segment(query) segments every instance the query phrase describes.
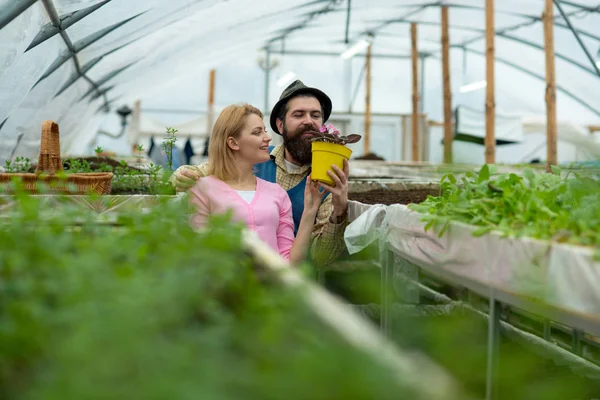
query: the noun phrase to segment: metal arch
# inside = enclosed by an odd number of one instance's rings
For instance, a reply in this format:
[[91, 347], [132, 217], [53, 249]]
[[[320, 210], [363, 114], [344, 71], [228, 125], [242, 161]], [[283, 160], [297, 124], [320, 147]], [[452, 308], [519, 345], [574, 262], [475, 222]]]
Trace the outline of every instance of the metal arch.
[[[98, 87], [106, 83], [124, 71], [128, 69], [133, 65], [140, 61], [140, 58], [118, 69], [112, 71], [100, 79], [97, 83]], [[96, 96], [103, 91], [101, 90], [96, 90], [92, 88], [85, 93], [79, 100], [80, 101], [82, 100], [92, 93], [96, 92]], [[100, 97], [97, 96], [93, 98]], [[110, 89], [106, 89], [107, 91]]]
[[[522, 17], [530, 20], [520, 24], [514, 26], [516, 27], [509, 27], [502, 29], [502, 31], [521, 28], [520, 27], [535, 23], [536, 22], [541, 22], [541, 17], [535, 15], [521, 14], [512, 12], [504, 11], [496, 11], [500, 13]], [[447, 4], [446, 6], [450, 8], [458, 8], [476, 10], [481, 11], [485, 11], [485, 7], [467, 5]], [[588, 32], [577, 30], [580, 35], [588, 37], [592, 39], [600, 41], [600, 37]], [[571, 29], [567, 25], [555, 22], [554, 25], [561, 28], [566, 29]], [[581, 10], [572, 12], [567, 15], [572, 15], [581, 13]], [[594, 12], [592, 9], [587, 11]], [[454, 26], [450, 26], [451, 30]], [[555, 19], [559, 17], [556, 15]], [[560, 1], [563, 3], [565, 1]], [[418, 22], [421, 24], [423, 22]]]
[[[112, 25], [93, 34], [73, 44], [68, 36], [63, 30], [61, 34], [67, 46], [67, 51], [63, 52], [53, 63], [37, 82], [36, 85], [49, 76], [70, 59], [74, 57], [76, 58], [76, 54], [87, 47], [116, 29], [142, 14], [137, 14], [137, 15]], [[79, 64], [77, 60], [77, 67]], [[80, 75], [81, 76], [85, 78], [85, 76]], [[49, 0], [42, 0], [47, 1]]]
[[345, 30], [345, 43], [348, 44], [349, 42], [349, 27], [350, 23], [351, 5], [351, 0], [347, 0], [347, 14]]
[[265, 48], [269, 48], [274, 42], [285, 39], [288, 35], [295, 31], [303, 28], [316, 17], [333, 11], [332, 6], [335, 7], [337, 4], [337, 0], [321, 0], [313, 2], [316, 4], [327, 1], [327, 4], [322, 8], [316, 11], [310, 12], [304, 19], [304, 20], [283, 30], [283, 33], [277, 36], [270, 39], [266, 42]]
[[[312, 51], [291, 50], [287, 50], [283, 51], [279, 50], [272, 50], [272, 49], [268, 51], [271, 55], [275, 54], [279, 55], [283, 55], [312, 56], [339, 57], [341, 54], [334, 52]], [[370, 57], [375, 58], [400, 59], [407, 59], [411, 57], [407, 55], [381, 54], [374, 54]], [[357, 54], [353, 56], [356, 58], [363, 58], [367, 56], [363, 54]]]
[[[88, 77], [81, 70], [77, 57], [77, 53], [73, 46], [71, 41], [66, 32], [62, 28], [60, 19], [54, 6], [50, 0], [41, 0], [44, 7], [50, 19], [52, 24], [56, 26], [59, 30], [60, 34], [68, 49], [69, 58], [72, 58], [75, 68], [78, 74], [86, 80], [92, 86], [92, 90], [95, 90], [96, 92], [100, 92], [99, 87]], [[104, 102], [106, 106], [107, 101], [107, 97], [103, 96]]]
[[563, 18], [567, 24], [574, 35], [580, 46], [584, 52], [591, 63], [598, 76], [600, 77], [600, 71], [594, 60], [576, 31], [572, 25], [567, 15], [562, 8], [558, 0], [553, 0]]
[[68, 28], [113, 0], [106, 0], [87, 8], [75, 11], [71, 13], [64, 15], [59, 18], [60, 22], [60, 26], [58, 26], [52, 22], [41, 28], [40, 32], [39, 32], [25, 51], [26, 52], [30, 50], [59, 33], [61, 29], [66, 29]]
[[[500, 58], [496, 57], [495, 61], [499, 62], [544, 82], [545, 82], [545, 77], [520, 66], [510, 61]], [[600, 117], [600, 111], [594, 108], [571, 92], [557, 85], [556, 89], [572, 99], [596, 115]], [[485, 52], [483, 52], [465, 47], [457, 45], [452, 45], [449, 47], [460, 48], [465, 51], [485, 57]], [[431, 56], [437, 59], [440, 58], [436, 56]]]
[[590, 12], [596, 12], [600, 13], [600, 4], [599, 4], [595, 7], [590, 7], [577, 3], [576, 3], [569, 1], [564, 0], [560, 0], [560, 3], [563, 4], [576, 8]]
[[12, 4], [5, 5], [0, 12], [0, 29], [2, 29], [6, 26], [13, 20], [35, 3], [38, 0], [22, 0], [15, 2], [13, 0]]
[[[496, 33], [496, 36], [509, 40], [511, 40], [536, 49], [544, 51], [544, 47], [537, 44], [518, 37], [507, 34], [502, 31]], [[554, 56], [581, 69], [586, 72], [595, 76], [598, 74], [593, 70], [578, 62], [573, 60], [566, 56], [556, 52]], [[483, 33], [486, 31], [479, 28], [465, 27], [453, 25], [452, 29], [462, 30], [479, 33]], [[474, 39], [473, 38], [453, 46], [455, 47], [463, 47], [473, 42], [484, 39], [482, 37], [478, 37]], [[419, 22], [417, 24], [429, 26], [440, 26], [440, 23], [434, 22]], [[411, 23], [416, 21], [395, 21], [398, 23]], [[440, 50], [437, 50], [430, 53], [435, 53]], [[403, 37], [402, 35], [397, 37]]]

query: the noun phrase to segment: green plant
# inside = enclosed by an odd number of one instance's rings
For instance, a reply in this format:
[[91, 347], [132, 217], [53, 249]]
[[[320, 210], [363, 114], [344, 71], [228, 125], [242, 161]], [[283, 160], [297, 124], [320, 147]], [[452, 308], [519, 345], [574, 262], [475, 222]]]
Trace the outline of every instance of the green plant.
[[478, 226], [473, 235], [482, 235], [493, 230], [506, 235], [521, 236], [572, 243], [577, 245], [599, 247], [600, 243], [600, 181], [570, 173], [562, 176], [560, 167], [552, 166], [552, 173], [535, 173], [530, 169], [525, 169], [522, 176], [513, 173], [495, 174], [495, 166], [484, 165], [478, 173], [468, 172], [459, 180], [452, 174], [445, 175], [441, 180], [441, 195], [437, 197], [430, 196], [423, 203], [410, 205], [409, 208], [424, 214], [423, 221], [427, 222], [426, 229], [438, 226], [440, 236], [445, 232], [451, 220]]
[[343, 145], [354, 143], [358, 142], [363, 136], [356, 134], [351, 134], [346, 136], [341, 134], [339, 130], [332, 124], [323, 125], [318, 132], [311, 132], [313, 136], [310, 138], [311, 142], [322, 142], [333, 143]]
[[94, 151], [97, 157], [101, 156], [99, 155], [105, 150], [102, 147], [98, 146]]
[[162, 146], [164, 152], [167, 157], [167, 164], [170, 172], [174, 169], [172, 167], [173, 157], [173, 148], [177, 140], [175, 135], [179, 130], [172, 128], [168, 127], [166, 128], [167, 136], [163, 140]]
[[14, 161], [6, 160], [5, 163], [5, 168], [6, 172], [13, 173], [24, 173], [28, 172], [31, 166], [29, 158], [23, 157], [16, 157]]
[[[287, 398], [293, 392], [295, 398], [364, 399], [423, 398], [407, 389], [401, 376], [394, 375], [377, 361], [354, 349], [312, 315], [296, 290], [281, 287], [260, 269], [242, 246], [240, 225], [231, 223], [226, 216], [211, 218], [207, 231], [194, 232], [187, 223], [187, 203], [159, 203], [147, 213], [123, 214], [111, 225], [98, 224], [94, 215], [68, 208], [54, 210], [47, 215], [37, 199], [19, 195], [18, 208], [10, 218], [0, 221], [0, 399], [63, 400], [91, 398], [118, 399], [132, 398], [247, 399]], [[109, 201], [91, 197], [90, 201]]]
[[138, 169], [141, 165], [141, 160], [142, 154], [144, 150], [144, 149], [143, 145], [137, 145], [136, 148], [137, 154], [136, 154]]

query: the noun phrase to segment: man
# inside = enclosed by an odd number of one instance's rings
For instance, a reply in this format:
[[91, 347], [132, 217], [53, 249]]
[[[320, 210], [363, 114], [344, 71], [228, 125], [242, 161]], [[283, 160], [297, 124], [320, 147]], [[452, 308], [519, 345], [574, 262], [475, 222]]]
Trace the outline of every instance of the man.
[[[292, 204], [294, 222], [297, 229], [304, 206], [304, 188], [311, 169], [312, 155], [310, 138], [329, 118], [332, 108], [331, 100], [325, 93], [315, 88], [307, 87], [297, 79], [284, 90], [279, 100], [274, 106], [270, 116], [270, 125], [274, 132], [283, 136], [283, 144], [270, 149], [271, 160], [256, 166], [256, 176], [268, 181], [277, 183], [289, 193]], [[343, 235], [347, 222], [349, 165], [345, 160], [343, 171], [335, 166], [328, 172], [335, 183], [335, 187], [320, 184], [328, 193], [324, 198], [318, 212], [312, 234], [310, 251], [312, 262], [323, 265], [334, 261], [345, 249]], [[184, 166], [175, 171], [171, 180], [175, 185], [177, 191], [186, 191], [202, 176], [206, 176], [207, 163], [198, 166]]]

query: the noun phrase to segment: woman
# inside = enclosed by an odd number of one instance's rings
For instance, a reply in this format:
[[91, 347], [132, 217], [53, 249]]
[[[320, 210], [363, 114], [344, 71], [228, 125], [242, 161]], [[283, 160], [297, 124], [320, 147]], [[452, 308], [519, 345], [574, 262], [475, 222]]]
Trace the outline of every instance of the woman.
[[209, 145], [208, 176], [200, 179], [189, 192], [191, 204], [195, 207], [195, 212], [191, 219], [192, 227], [197, 228], [203, 226], [209, 214], [222, 213], [232, 209], [234, 221], [242, 221], [264, 241], [292, 264], [296, 264], [304, 260], [308, 249], [313, 226], [321, 200], [319, 188], [312, 184], [309, 175], [304, 195], [304, 209], [295, 239], [291, 202], [286, 192], [279, 185], [254, 177], [253, 165], [268, 161], [270, 157], [268, 147], [271, 140], [266, 131], [261, 111], [249, 104], [229, 106], [222, 111], [215, 123]]

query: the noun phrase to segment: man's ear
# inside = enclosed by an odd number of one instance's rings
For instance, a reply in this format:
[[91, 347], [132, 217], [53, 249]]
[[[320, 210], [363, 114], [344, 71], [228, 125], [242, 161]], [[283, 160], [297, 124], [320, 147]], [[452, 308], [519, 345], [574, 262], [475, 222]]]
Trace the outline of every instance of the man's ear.
[[276, 121], [276, 125], [279, 133], [281, 134], [283, 131], [283, 121], [279, 118], [277, 118]]
[[236, 140], [232, 137], [228, 137], [227, 140], [227, 144], [229, 148], [235, 151], [239, 150], [240, 147], [239, 146]]

